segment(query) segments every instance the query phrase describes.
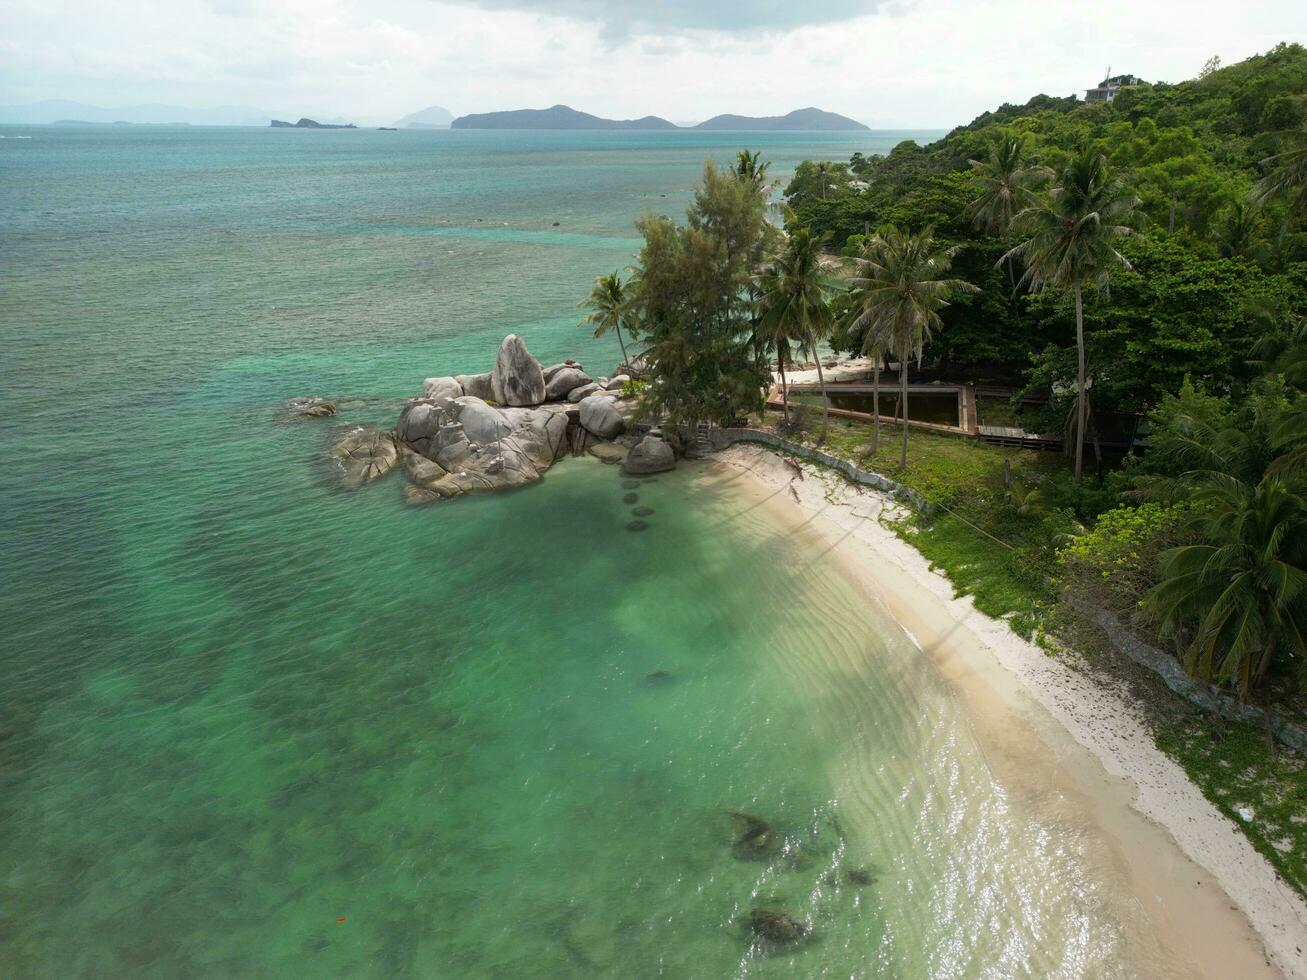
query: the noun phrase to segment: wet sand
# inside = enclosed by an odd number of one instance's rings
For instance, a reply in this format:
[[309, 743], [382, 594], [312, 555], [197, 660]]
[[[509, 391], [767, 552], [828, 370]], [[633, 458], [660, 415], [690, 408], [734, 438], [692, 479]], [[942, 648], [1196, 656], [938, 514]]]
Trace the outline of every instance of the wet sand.
[[1307, 977], [1307, 906], [1275, 873], [1231, 822], [1212, 806], [1179, 767], [1156, 748], [1126, 690], [1089, 675], [1021, 639], [1003, 623], [977, 612], [969, 599], [954, 599], [948, 579], [932, 571], [921, 555], [876, 521], [880, 513], [896, 513], [893, 501], [805, 465], [802, 481], [779, 456], [760, 447], [740, 445], [717, 455], [700, 478], [741, 496], [741, 506], [763, 510], [790, 534], [810, 536], [844, 578], [899, 625], [962, 706], [989, 770], [1017, 804], [1075, 835], [1104, 888], [1105, 914], [1120, 922], [1124, 975], [1147, 977]]

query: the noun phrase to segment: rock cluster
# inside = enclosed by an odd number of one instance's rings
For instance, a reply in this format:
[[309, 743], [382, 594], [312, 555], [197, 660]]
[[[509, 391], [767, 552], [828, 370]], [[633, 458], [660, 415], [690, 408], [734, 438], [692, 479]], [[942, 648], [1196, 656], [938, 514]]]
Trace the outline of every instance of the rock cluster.
[[424, 380], [422, 395], [406, 402], [393, 433], [359, 427], [346, 432], [330, 452], [346, 484], [354, 486], [372, 482], [400, 464], [408, 479], [407, 495], [414, 503], [445, 499], [472, 492], [517, 487], [536, 481], [557, 460], [567, 454], [591, 453], [608, 462], [621, 463], [628, 473], [645, 474], [669, 470], [676, 464], [673, 449], [657, 437], [626, 435], [636, 404], [625, 373], [615, 372], [613, 377], [592, 379], [575, 360], [542, 367], [519, 336], [510, 334], [501, 342], [492, 371], [478, 375], [433, 376]]

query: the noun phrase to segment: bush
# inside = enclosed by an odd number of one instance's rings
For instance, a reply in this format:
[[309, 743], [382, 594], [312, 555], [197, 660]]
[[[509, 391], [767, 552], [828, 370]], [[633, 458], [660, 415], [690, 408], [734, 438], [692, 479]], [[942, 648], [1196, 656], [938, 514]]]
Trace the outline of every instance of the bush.
[[1119, 612], [1136, 612], [1142, 599], [1159, 579], [1158, 563], [1162, 552], [1190, 540], [1183, 523], [1192, 509], [1186, 504], [1146, 503], [1140, 506], [1120, 506], [1102, 513], [1093, 529], [1075, 537], [1057, 552], [1058, 584], [1074, 598], [1080, 598]]

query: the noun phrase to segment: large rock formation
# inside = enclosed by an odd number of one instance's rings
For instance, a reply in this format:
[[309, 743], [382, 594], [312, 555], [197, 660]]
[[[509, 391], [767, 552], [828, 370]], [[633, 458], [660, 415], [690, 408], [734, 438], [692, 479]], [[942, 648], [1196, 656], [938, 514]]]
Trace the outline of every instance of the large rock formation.
[[593, 395], [584, 399], [580, 403], [579, 422], [586, 430], [602, 439], [613, 439], [625, 430], [625, 420], [615, 404], [615, 398]]
[[423, 397], [428, 399], [453, 398], [462, 397], [465, 393], [462, 386], [456, 378], [446, 376], [427, 378], [424, 383]]
[[476, 397], [487, 401], [495, 399], [492, 382], [492, 376], [490, 372], [473, 375], [457, 375], [454, 380], [459, 384], [462, 390], [460, 394]]
[[628, 453], [623, 463], [624, 472], [634, 475], [657, 473], [673, 469], [676, 463], [674, 451], [665, 441], [655, 436], [647, 435]]
[[398, 452], [394, 436], [390, 433], [367, 427], [360, 427], [345, 433], [329, 453], [339, 467], [342, 482], [350, 486], [358, 486], [385, 476], [397, 464]]
[[565, 367], [553, 373], [546, 383], [545, 394], [546, 400], [558, 400], [569, 396], [572, 391], [579, 387], [592, 383], [590, 377], [578, 368]]
[[503, 341], [499, 349], [491, 379], [494, 400], [501, 405], [515, 407], [528, 407], [541, 404], [545, 399], [545, 383], [540, 362], [530, 354], [521, 338], [511, 333]]
[[[593, 382], [578, 363], [570, 360], [543, 369], [518, 336], [508, 335], [500, 346], [493, 371], [481, 375], [436, 376], [425, 379], [422, 396], [406, 402], [393, 433], [360, 427], [345, 434], [330, 453], [347, 485], [359, 485], [378, 479], [401, 463], [409, 483], [404, 492], [409, 501], [427, 502], [478, 491], [520, 486], [537, 480], [561, 455], [589, 452], [615, 464], [623, 461], [635, 436], [613, 443], [626, 429], [630, 400], [618, 390], [603, 391], [604, 378]], [[669, 447], [657, 440], [644, 442], [630, 473], [656, 472], [672, 466]], [[328, 414], [317, 399], [299, 399], [288, 403], [293, 412], [317, 408], [317, 413]], [[614, 390], [620, 386], [621, 377], [612, 379]]]
[[466, 396], [433, 405], [422, 398], [409, 403], [403, 412], [397, 431], [403, 443], [406, 475], [421, 492], [409, 497], [418, 501], [448, 498], [471, 492], [519, 486], [536, 481], [565, 450], [568, 420], [564, 406], [498, 409], [477, 398]]

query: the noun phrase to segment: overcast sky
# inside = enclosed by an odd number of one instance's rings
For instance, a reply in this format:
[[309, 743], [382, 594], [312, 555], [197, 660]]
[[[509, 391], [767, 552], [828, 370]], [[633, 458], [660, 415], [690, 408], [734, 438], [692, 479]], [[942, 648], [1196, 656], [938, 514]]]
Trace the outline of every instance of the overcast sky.
[[1286, 40], [1307, 41], [1307, 0], [1093, 0], [1077, 3], [1017, 0], [467, 0], [455, 3], [430, 0], [0, 0], [0, 104], [66, 98], [110, 107], [151, 101], [196, 106], [243, 104], [280, 111], [388, 120], [435, 103], [461, 113], [565, 103], [605, 116], [630, 117], [651, 113], [677, 120], [698, 120], [722, 111], [772, 115], [811, 104], [875, 124], [949, 128], [1005, 101], [1022, 101], [1036, 92], [1064, 95], [1098, 82], [1106, 68], [1174, 82], [1194, 75], [1212, 54], [1230, 63]]

